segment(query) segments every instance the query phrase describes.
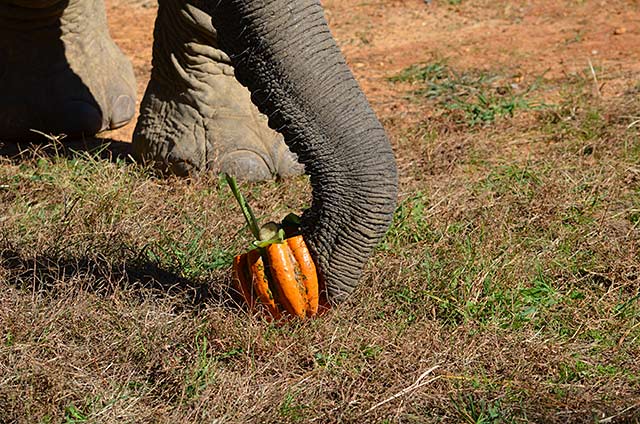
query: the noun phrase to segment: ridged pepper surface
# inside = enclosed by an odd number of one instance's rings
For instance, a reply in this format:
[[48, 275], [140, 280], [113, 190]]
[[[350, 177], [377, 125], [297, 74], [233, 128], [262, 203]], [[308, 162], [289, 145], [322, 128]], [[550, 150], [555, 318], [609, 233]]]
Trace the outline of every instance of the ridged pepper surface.
[[274, 318], [280, 318], [285, 311], [292, 315], [300, 317], [312, 317], [318, 312], [319, 294], [317, 271], [311, 256], [301, 235], [285, 239], [282, 243], [273, 243], [261, 249], [255, 249], [234, 258], [234, 274], [237, 287], [250, 308], [255, 308], [258, 303], [263, 304]]

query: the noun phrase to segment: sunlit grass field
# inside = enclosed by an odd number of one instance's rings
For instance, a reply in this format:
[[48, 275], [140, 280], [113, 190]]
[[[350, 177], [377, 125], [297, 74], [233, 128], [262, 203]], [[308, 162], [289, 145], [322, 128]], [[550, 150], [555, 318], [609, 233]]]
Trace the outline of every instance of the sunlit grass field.
[[[0, 159], [0, 423], [47, 423], [381, 422], [421, 423], [640, 422], [640, 153], [638, 88], [630, 84], [625, 95], [604, 101], [593, 86], [590, 70], [557, 79], [538, 78], [516, 82], [505, 70], [483, 71], [459, 69], [440, 61], [417, 64], [388, 79], [412, 113], [400, 111], [381, 116], [396, 151], [400, 173], [400, 198], [392, 226], [366, 267], [359, 289], [345, 302], [314, 321], [274, 323], [246, 311], [231, 291], [231, 258], [246, 248], [251, 236], [224, 180], [214, 175], [189, 179], [161, 178], [99, 140], [69, 144], [52, 138]], [[310, 191], [306, 177], [241, 186], [259, 218], [274, 220], [309, 206]]]

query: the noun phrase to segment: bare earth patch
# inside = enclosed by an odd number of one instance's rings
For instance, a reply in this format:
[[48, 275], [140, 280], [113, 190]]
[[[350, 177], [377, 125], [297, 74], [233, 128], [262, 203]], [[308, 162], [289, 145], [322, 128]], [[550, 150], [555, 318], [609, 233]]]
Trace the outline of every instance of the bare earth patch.
[[[34, 147], [20, 155], [0, 157], [0, 423], [232, 422], [573, 423], [640, 423], [640, 85], [640, 5], [633, 1], [548, 1], [394, 0], [323, 0], [330, 23], [342, 49], [390, 135], [400, 166], [400, 202], [392, 227], [368, 265], [360, 288], [347, 302], [315, 321], [275, 325], [245, 312], [229, 289], [231, 257], [247, 245], [248, 231], [226, 185], [217, 176], [159, 179], [126, 157], [133, 124], [92, 141]], [[149, 73], [155, 4], [143, 1], [111, 0], [108, 7], [112, 36], [134, 62], [141, 98]], [[306, 178], [243, 186], [258, 216], [275, 220], [309, 204]]]

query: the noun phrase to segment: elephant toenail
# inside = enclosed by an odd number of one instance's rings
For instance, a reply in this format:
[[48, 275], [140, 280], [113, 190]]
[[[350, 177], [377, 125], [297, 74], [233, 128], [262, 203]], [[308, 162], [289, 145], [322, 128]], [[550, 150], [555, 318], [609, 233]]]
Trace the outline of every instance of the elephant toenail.
[[135, 112], [135, 101], [131, 96], [127, 95], [120, 95], [113, 104], [112, 109], [112, 113], [110, 123], [110, 129], [115, 129], [127, 124], [127, 123], [131, 121], [134, 116]]
[[273, 178], [273, 174], [264, 158], [254, 152], [246, 150], [239, 150], [225, 155], [220, 162], [220, 171], [227, 173], [245, 181], [261, 181]]

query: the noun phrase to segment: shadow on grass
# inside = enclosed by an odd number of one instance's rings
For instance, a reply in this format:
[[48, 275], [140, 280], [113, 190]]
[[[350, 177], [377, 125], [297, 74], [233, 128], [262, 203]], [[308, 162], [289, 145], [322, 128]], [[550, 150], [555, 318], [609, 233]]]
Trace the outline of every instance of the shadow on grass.
[[180, 276], [175, 271], [163, 268], [141, 255], [125, 257], [116, 261], [110, 260], [98, 253], [70, 258], [54, 255], [41, 254], [31, 257], [10, 246], [0, 246], [0, 269], [5, 268], [4, 281], [20, 290], [37, 293], [45, 293], [53, 297], [66, 296], [71, 292], [79, 290], [106, 297], [120, 291], [136, 296], [141, 300], [151, 296], [157, 298], [178, 298], [176, 309], [197, 309], [205, 304], [215, 304], [225, 308], [237, 310], [240, 304], [237, 294], [225, 278], [218, 278], [209, 282], [200, 282]]
[[[83, 252], [69, 253], [64, 246], [65, 241], [57, 242], [50, 248], [34, 252], [26, 246], [18, 246], [3, 237], [0, 230], [0, 280], [23, 291], [42, 293], [55, 297], [64, 296], [79, 290], [94, 293], [100, 296], [109, 296], [119, 291], [125, 291], [130, 295], [142, 299], [151, 296], [158, 298], [178, 298], [176, 308], [197, 308], [204, 304], [215, 304], [227, 308], [236, 309], [242, 304], [227, 278], [214, 276], [208, 281], [203, 277], [188, 278], [181, 274], [180, 270], [157, 262], [144, 251], [136, 252], [125, 246], [94, 246]], [[131, 144], [113, 139], [85, 138], [60, 139], [52, 136], [41, 143], [0, 143], [0, 157], [4, 156], [17, 165], [41, 158], [61, 158], [72, 159], [89, 157], [93, 160], [114, 163], [134, 163], [131, 153]]]
[[67, 159], [71, 159], [88, 154], [94, 158], [115, 163], [118, 162], [133, 163], [131, 143], [108, 138], [87, 137], [81, 138], [65, 138], [47, 137], [43, 136], [42, 141], [18, 142], [7, 143], [0, 142], [0, 156], [5, 157], [16, 163], [25, 161], [35, 157], [63, 157]]

